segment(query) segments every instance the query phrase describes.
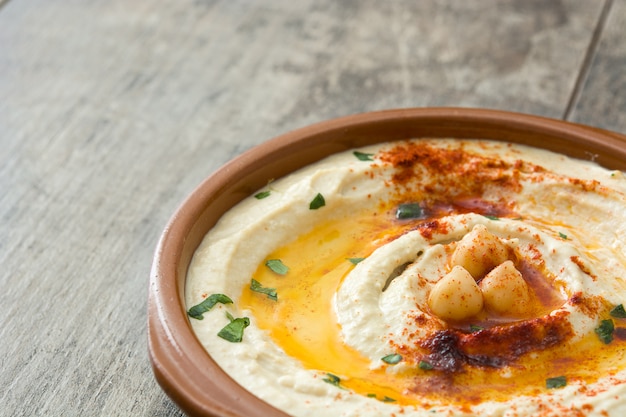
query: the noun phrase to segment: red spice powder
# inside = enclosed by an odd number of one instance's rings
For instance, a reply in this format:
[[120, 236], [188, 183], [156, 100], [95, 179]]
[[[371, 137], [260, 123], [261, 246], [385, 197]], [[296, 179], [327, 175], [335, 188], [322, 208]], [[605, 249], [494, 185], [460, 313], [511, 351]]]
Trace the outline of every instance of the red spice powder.
[[599, 192], [599, 189], [602, 188], [600, 183], [596, 180], [586, 180], [575, 178], [568, 178], [569, 182], [573, 185], [580, 187], [583, 191], [590, 192]]
[[418, 228], [419, 231], [422, 236], [427, 239], [432, 239], [433, 234], [437, 233], [446, 234], [448, 231], [448, 224], [439, 220], [431, 220], [433, 221], [428, 221], [419, 225]]
[[576, 256], [572, 256], [571, 255], [570, 260], [577, 265], [582, 272], [591, 277], [593, 281], [597, 281], [597, 277], [593, 274], [591, 272], [589, 268], [580, 257]]
[[421, 198], [432, 203], [441, 202], [448, 202], [458, 199], [463, 196], [470, 197], [480, 197], [489, 186], [507, 189], [512, 192], [521, 190], [520, 177], [522, 172], [535, 172], [542, 171], [541, 167], [534, 166], [523, 161], [517, 161], [510, 163], [497, 158], [476, 154], [465, 150], [462, 146], [454, 148], [436, 147], [425, 141], [414, 141], [401, 143], [386, 151], [381, 152], [378, 157], [381, 161], [393, 165], [396, 169], [393, 179], [393, 184], [399, 187], [399, 193], [407, 193], [411, 188], [421, 194]]
[[609, 310], [610, 306], [606, 300], [602, 297], [598, 296], [584, 296], [582, 292], [578, 292], [569, 297], [568, 304], [576, 306], [585, 314], [591, 317], [595, 316], [600, 312], [605, 310]]
[[505, 326], [499, 326], [469, 334], [462, 334], [458, 346], [469, 355], [478, 354], [489, 356], [498, 356], [505, 362], [514, 360], [531, 351], [541, 351], [547, 348], [555, 346], [571, 338], [574, 334], [567, 312], [558, 312], [558, 313], [524, 321]]

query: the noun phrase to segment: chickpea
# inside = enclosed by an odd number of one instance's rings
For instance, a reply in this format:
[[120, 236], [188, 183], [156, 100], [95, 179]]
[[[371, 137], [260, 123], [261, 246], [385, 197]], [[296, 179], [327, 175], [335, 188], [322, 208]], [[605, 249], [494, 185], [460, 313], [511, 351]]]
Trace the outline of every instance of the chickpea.
[[508, 260], [495, 268], [485, 276], [479, 285], [483, 294], [485, 306], [488, 310], [504, 316], [518, 316], [528, 312], [531, 305], [531, 296], [528, 285], [514, 265], [512, 261]]
[[478, 224], [466, 235], [459, 241], [451, 257], [451, 265], [454, 266], [458, 265], [464, 267], [476, 280], [480, 280], [485, 274], [495, 267], [508, 259], [508, 248], [498, 237], [488, 231], [484, 225]]
[[483, 297], [477, 283], [469, 272], [460, 266], [455, 266], [452, 270], [438, 281], [432, 288], [428, 298], [428, 304], [432, 312], [443, 320], [461, 320], [472, 317], [480, 312], [483, 307]]

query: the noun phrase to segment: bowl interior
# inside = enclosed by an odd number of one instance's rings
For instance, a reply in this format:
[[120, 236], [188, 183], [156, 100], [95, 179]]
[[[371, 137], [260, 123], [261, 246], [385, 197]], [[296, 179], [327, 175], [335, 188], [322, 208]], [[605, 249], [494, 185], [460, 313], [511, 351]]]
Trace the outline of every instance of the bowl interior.
[[177, 210], [162, 235], [153, 262], [150, 285], [148, 320], [150, 358], [156, 378], [166, 393], [189, 415], [208, 416], [287, 416], [245, 390], [224, 373], [205, 351], [194, 335], [187, 318], [184, 303], [184, 291], [186, 272], [193, 254], [204, 236], [227, 210], [268, 182], [334, 153], [366, 145], [393, 140], [424, 137], [439, 138], [479, 138], [514, 142], [551, 150], [576, 158], [595, 161], [606, 168], [626, 171], [626, 137], [615, 133], [556, 120], [521, 114], [488, 110], [443, 108], [394, 110], [356, 115], [324, 122], [291, 132], [261, 144], [229, 162], [204, 181]]

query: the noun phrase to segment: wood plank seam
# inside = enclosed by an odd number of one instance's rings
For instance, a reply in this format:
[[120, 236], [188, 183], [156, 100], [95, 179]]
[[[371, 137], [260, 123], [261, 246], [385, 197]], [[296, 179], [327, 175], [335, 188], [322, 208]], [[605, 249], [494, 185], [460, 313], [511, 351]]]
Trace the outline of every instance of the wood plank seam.
[[579, 100], [587, 78], [590, 71], [593, 59], [598, 49], [599, 44], [606, 25], [606, 23], [612, 7], [613, 0], [605, 0], [599, 17], [588, 46], [581, 66], [576, 80], [564, 112], [562, 116], [562, 120], [569, 120], [574, 109]]

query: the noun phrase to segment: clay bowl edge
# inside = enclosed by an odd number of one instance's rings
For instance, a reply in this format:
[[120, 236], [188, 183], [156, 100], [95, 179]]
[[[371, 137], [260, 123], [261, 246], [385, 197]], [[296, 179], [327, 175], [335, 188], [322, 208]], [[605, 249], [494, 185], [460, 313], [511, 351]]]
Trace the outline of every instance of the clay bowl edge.
[[223, 372], [205, 351], [191, 329], [184, 306], [184, 289], [186, 273], [192, 255], [203, 237], [225, 211], [269, 182], [331, 154], [356, 147], [390, 140], [423, 137], [482, 138], [520, 143], [556, 151], [579, 159], [592, 160], [610, 169], [626, 170], [626, 137], [616, 133], [562, 121], [524, 114], [484, 109], [454, 108], [415, 108], [364, 113], [318, 123], [280, 136], [256, 146], [227, 163], [200, 184], [175, 212], [162, 234], [155, 253], [150, 278], [148, 304], [148, 344], [150, 360], [157, 381], [169, 397], [188, 415], [220, 417], [286, 417], [284, 413], [253, 396]]

